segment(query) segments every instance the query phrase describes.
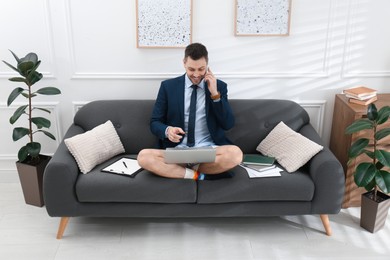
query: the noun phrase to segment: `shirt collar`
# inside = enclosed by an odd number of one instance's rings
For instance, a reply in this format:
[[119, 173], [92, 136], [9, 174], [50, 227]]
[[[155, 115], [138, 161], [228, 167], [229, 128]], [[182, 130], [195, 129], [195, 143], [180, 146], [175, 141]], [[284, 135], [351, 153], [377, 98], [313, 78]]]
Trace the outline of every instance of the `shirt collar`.
[[[189, 78], [187, 74], [185, 74], [185, 88], [190, 88], [193, 84], [191, 80]], [[198, 87], [201, 87], [199, 88], [204, 89], [204, 79], [202, 79], [200, 83], [199, 82]]]

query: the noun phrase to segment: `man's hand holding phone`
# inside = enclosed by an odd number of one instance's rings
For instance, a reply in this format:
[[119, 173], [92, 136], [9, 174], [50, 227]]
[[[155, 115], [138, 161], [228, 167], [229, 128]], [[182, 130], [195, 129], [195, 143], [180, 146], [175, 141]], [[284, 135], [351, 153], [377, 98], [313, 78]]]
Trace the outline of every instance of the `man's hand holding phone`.
[[205, 74], [204, 79], [207, 84], [209, 90], [212, 96], [218, 95], [217, 86], [217, 80], [213, 73], [211, 71], [209, 67], [208, 67]]
[[182, 139], [185, 134], [185, 133], [182, 128], [178, 127], [175, 127], [169, 126], [166, 133], [167, 137], [171, 142], [178, 143]]

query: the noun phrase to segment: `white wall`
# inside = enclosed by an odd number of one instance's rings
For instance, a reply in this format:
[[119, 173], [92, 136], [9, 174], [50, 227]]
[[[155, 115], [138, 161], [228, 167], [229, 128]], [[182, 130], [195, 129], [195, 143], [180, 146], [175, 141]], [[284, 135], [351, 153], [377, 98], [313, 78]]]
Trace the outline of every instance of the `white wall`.
[[[210, 58], [210, 67], [217, 76], [229, 84], [229, 98], [275, 98], [295, 100], [302, 104], [309, 113], [313, 124], [321, 134], [325, 142], [329, 142], [334, 96], [345, 88], [362, 84], [377, 89], [381, 92], [390, 92], [390, 31], [387, 25], [390, 24], [390, 0], [292, 0], [292, 11], [290, 37], [234, 37], [234, 0], [193, 0], [193, 42], [202, 42], [208, 47]], [[31, 51], [36, 52], [42, 61], [40, 71], [44, 73], [44, 79], [39, 82], [37, 87], [53, 85], [61, 89], [63, 94], [59, 96], [40, 97], [35, 100], [54, 112], [50, 116], [53, 123], [51, 130], [60, 140], [72, 120], [75, 109], [86, 102], [99, 99], [154, 99], [161, 80], [183, 74], [182, 59], [184, 49], [136, 49], [136, 37], [135, 0], [0, 0], [0, 59], [14, 63], [8, 48], [22, 56]], [[9, 92], [18, 85], [6, 79], [15, 75], [6, 65], [0, 63], [0, 176], [14, 170], [15, 155], [23, 142], [12, 142], [12, 126], [8, 124], [8, 119], [16, 106], [8, 109], [6, 102]], [[53, 153], [58, 143], [42, 137], [45, 153]]]

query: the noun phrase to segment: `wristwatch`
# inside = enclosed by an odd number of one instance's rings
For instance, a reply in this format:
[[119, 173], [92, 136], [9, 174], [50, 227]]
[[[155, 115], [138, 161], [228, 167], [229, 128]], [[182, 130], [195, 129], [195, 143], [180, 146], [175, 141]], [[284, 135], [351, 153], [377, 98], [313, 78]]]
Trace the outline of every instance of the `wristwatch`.
[[211, 99], [214, 100], [220, 99], [221, 96], [219, 91], [216, 95], [211, 95]]

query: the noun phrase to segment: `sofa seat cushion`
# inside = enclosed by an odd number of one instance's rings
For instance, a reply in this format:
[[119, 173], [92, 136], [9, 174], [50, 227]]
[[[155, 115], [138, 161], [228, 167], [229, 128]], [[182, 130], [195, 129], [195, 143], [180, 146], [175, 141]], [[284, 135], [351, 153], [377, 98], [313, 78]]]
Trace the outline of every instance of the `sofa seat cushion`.
[[107, 166], [122, 156], [117, 156], [112, 159], [95, 167], [89, 174], [79, 174], [76, 186], [76, 194], [80, 202], [119, 202], [152, 203], [195, 203], [197, 190], [196, 181], [185, 179], [170, 179], [157, 176], [149, 172], [144, 170], [138, 173], [134, 178], [125, 176], [102, 172], [101, 169]]
[[198, 203], [202, 204], [244, 202], [273, 201], [311, 201], [314, 195], [314, 184], [310, 176], [306, 173], [299, 171], [290, 174], [286, 172], [282, 172], [280, 177], [249, 178], [247, 172], [242, 167], [238, 166], [231, 170], [234, 172], [234, 177], [212, 181], [198, 181]]

